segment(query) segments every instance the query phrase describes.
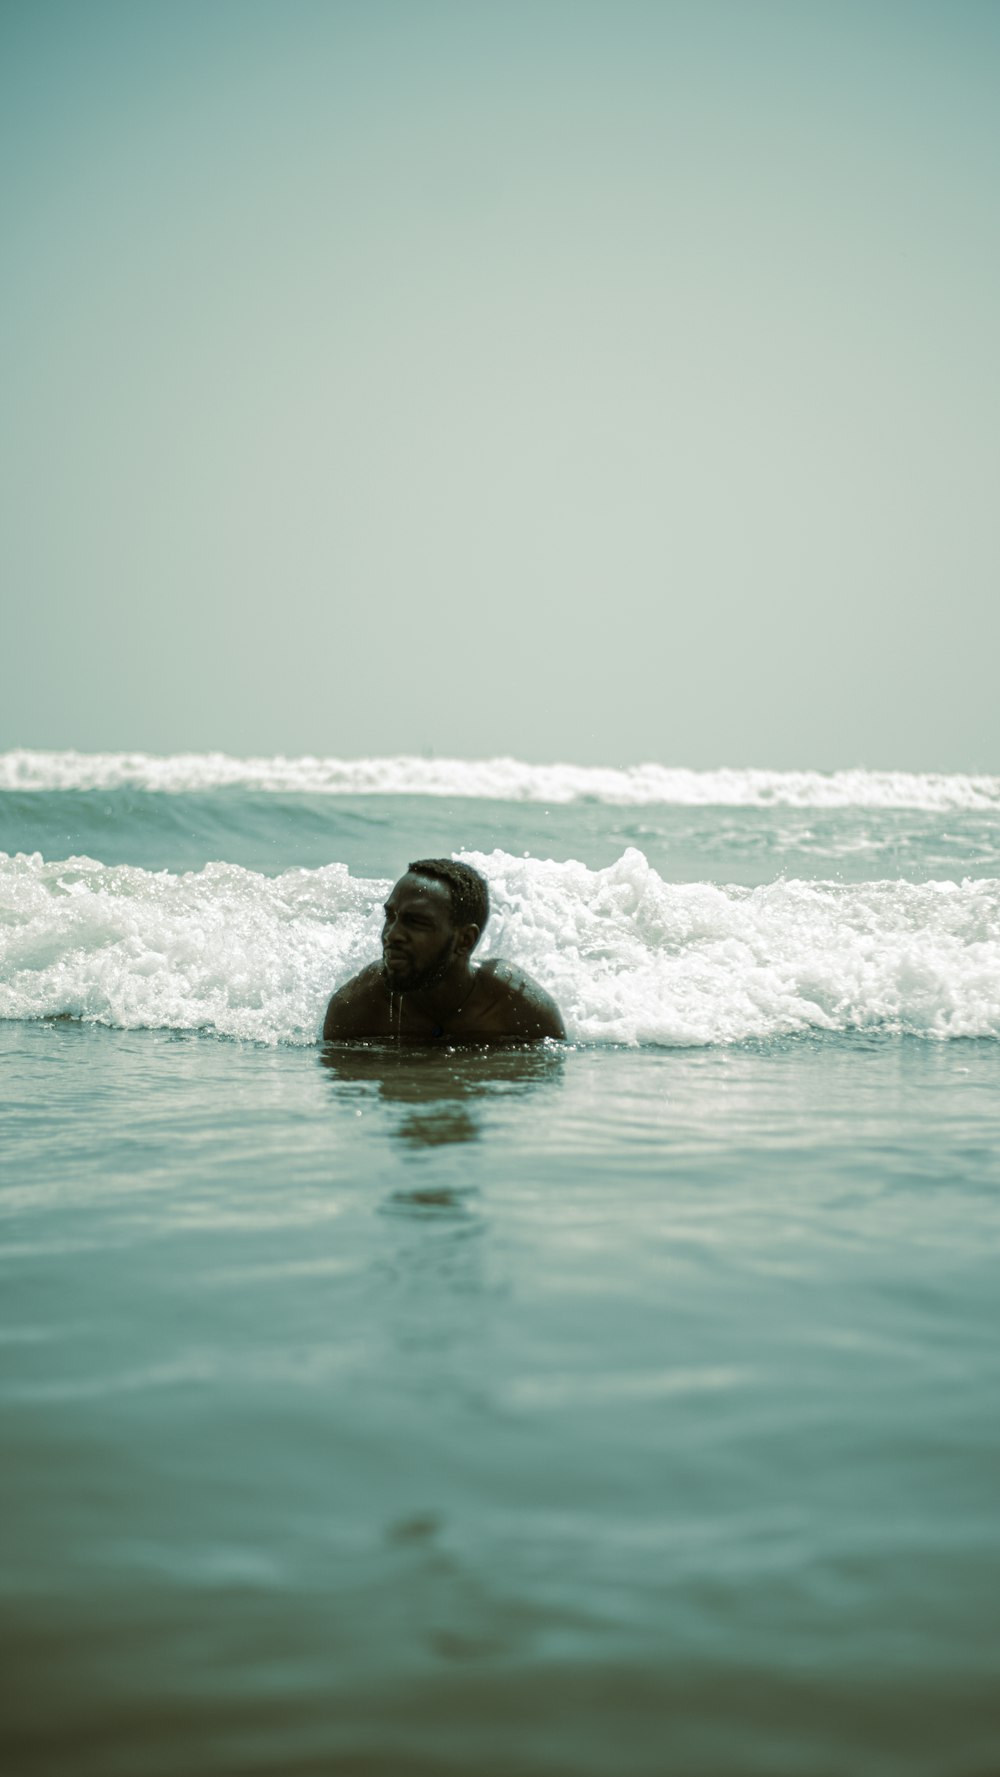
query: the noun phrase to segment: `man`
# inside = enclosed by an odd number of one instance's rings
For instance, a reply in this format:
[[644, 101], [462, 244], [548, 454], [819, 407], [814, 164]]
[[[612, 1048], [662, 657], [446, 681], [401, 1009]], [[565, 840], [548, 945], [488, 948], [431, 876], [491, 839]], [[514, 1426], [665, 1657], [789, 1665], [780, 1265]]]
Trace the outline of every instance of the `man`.
[[562, 1018], [552, 998], [524, 972], [493, 959], [474, 969], [470, 959], [490, 915], [486, 879], [470, 866], [443, 858], [412, 862], [385, 902], [381, 962], [370, 964], [331, 997], [324, 1024], [323, 1041], [404, 1040], [415, 1043], [482, 1043], [523, 1042], [566, 1037]]

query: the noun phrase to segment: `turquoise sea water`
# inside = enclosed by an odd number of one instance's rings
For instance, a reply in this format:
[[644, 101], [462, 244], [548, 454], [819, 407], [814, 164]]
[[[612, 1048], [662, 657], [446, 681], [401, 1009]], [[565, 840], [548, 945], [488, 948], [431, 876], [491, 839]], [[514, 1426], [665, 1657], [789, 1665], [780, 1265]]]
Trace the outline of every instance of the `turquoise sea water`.
[[[901, 806], [507, 801], [438, 795], [199, 786], [18, 789], [0, 795], [0, 1033], [3, 1163], [0, 1191], [0, 1681], [7, 1768], [18, 1773], [385, 1773], [691, 1774], [989, 1773], [1000, 1767], [1000, 1291], [1000, 835], [983, 806]], [[315, 1040], [326, 994], [371, 947], [383, 886], [411, 856], [459, 848], [490, 868], [497, 949], [520, 958], [559, 995], [574, 1039], [563, 1049], [513, 1053], [322, 1049]]]

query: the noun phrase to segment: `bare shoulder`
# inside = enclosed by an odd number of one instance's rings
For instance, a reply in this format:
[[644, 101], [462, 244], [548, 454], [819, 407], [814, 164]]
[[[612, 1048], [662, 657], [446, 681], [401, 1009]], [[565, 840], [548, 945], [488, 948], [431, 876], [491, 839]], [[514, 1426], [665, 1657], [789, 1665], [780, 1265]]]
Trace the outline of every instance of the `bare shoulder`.
[[374, 963], [367, 966], [332, 995], [327, 1008], [323, 1030], [323, 1041], [348, 1040], [378, 1035], [378, 1026], [385, 1017], [384, 994], [380, 983], [380, 964]]
[[524, 970], [502, 959], [491, 959], [480, 966], [478, 973], [483, 980], [489, 997], [484, 1010], [498, 1026], [509, 1026], [510, 1034], [525, 1040], [537, 1040], [545, 1037], [563, 1039], [566, 1034], [562, 1016], [552, 996]]

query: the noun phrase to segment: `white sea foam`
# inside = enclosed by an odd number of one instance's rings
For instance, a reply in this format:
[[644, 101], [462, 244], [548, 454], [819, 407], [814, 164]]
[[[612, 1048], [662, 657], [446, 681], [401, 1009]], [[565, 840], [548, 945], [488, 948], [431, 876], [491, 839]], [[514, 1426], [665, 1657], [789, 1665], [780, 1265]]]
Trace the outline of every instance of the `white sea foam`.
[[[481, 952], [506, 955], [523, 964], [556, 995], [576, 1041], [706, 1045], [806, 1031], [888, 1030], [935, 1038], [1000, 1036], [1000, 881], [880, 882], [852, 885], [780, 880], [755, 889], [665, 882], [632, 848], [606, 870], [494, 852], [468, 855], [489, 877], [495, 910]], [[23, 1019], [65, 1014], [117, 1026], [198, 1029], [271, 1043], [316, 1041], [329, 991], [375, 954], [386, 882], [352, 878], [343, 864], [267, 877], [223, 862], [181, 876], [77, 858], [61, 863], [0, 854], [0, 1016]]]
[[509, 802], [566, 803], [588, 800], [623, 806], [654, 805], [831, 808], [849, 807], [919, 809], [930, 811], [1000, 809], [1000, 777], [857, 770], [830, 772], [751, 769], [694, 770], [648, 763], [624, 768], [528, 764], [509, 758], [475, 761], [405, 757], [346, 760], [312, 757], [238, 758], [219, 753], [158, 756], [142, 753], [93, 754], [16, 750], [0, 755], [0, 790], [111, 790], [124, 787], [178, 793], [237, 788], [268, 792], [352, 795], [395, 794], [484, 798]]

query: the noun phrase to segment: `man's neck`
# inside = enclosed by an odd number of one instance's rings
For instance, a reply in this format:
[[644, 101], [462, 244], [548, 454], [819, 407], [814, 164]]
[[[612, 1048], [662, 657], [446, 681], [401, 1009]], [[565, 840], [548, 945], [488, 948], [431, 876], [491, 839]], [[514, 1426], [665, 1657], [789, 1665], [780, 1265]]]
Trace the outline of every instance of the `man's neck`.
[[431, 986], [411, 991], [401, 996], [407, 1009], [439, 1025], [456, 1014], [469, 998], [477, 974], [467, 959], [451, 964], [445, 976]]

